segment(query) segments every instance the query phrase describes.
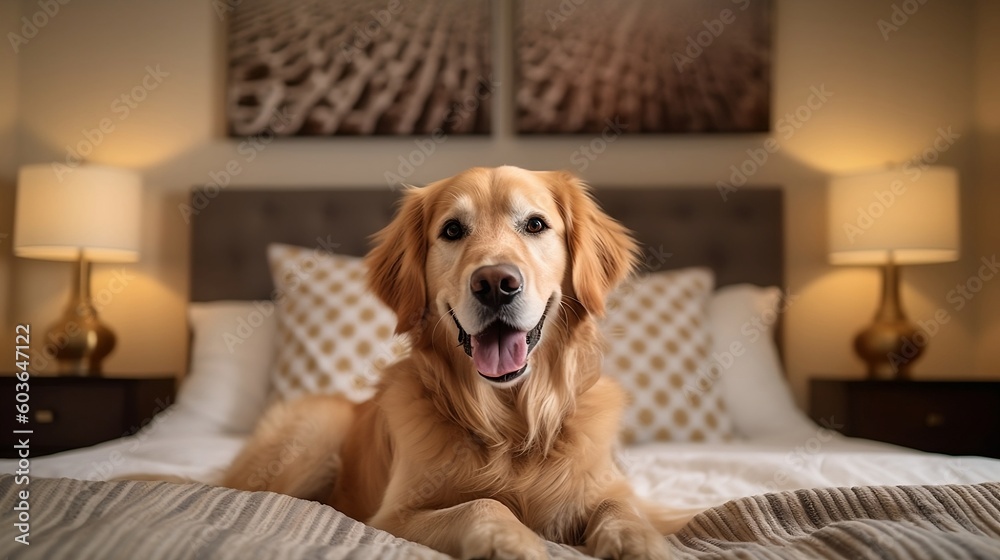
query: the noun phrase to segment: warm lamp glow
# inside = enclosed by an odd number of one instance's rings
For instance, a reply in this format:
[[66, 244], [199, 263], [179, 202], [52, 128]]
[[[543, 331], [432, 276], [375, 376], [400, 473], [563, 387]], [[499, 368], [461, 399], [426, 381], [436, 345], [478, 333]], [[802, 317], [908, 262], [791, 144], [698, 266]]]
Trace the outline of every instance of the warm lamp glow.
[[856, 336], [854, 342], [855, 351], [867, 365], [869, 377], [887, 376], [908, 379], [912, 363], [921, 356], [926, 343], [918, 345], [913, 342], [920, 331], [906, 318], [899, 295], [899, 265], [953, 261], [959, 256], [958, 177], [955, 169], [943, 167], [906, 167], [879, 172], [835, 178], [830, 183], [828, 192], [829, 234], [829, 257], [833, 264], [881, 265], [883, 272], [882, 298], [873, 322]]
[[946, 167], [929, 167], [922, 170], [915, 167], [833, 178], [828, 189], [829, 242], [829, 257], [832, 264], [883, 264], [891, 261], [897, 264], [915, 264], [954, 261], [959, 257], [958, 192], [958, 175], [955, 169]]
[[15, 216], [14, 253], [21, 257], [50, 260], [75, 261], [81, 258], [94, 262], [135, 262], [139, 259], [142, 189], [140, 176], [132, 171], [109, 167], [84, 165], [58, 174], [50, 164], [23, 166], [19, 172]]
[[19, 257], [76, 262], [73, 286], [69, 303], [63, 315], [49, 331], [47, 339], [60, 342], [55, 351], [61, 373], [84, 375], [100, 375], [102, 360], [115, 348], [116, 336], [100, 319], [90, 293], [91, 262], [135, 262], [139, 257], [142, 187], [139, 175], [130, 171], [109, 167], [87, 165], [68, 170], [64, 165], [58, 171], [53, 165], [30, 165], [19, 170], [15, 216], [14, 252]]

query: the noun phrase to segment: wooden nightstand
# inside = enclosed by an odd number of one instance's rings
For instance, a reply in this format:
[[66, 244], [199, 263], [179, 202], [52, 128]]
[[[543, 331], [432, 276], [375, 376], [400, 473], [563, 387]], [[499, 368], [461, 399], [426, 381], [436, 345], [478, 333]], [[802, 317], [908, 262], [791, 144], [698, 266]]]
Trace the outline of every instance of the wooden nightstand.
[[0, 378], [0, 403], [5, 411], [0, 416], [0, 458], [14, 458], [16, 440], [12, 430], [31, 429], [35, 432], [29, 436], [32, 457], [88, 446], [134, 433], [175, 400], [175, 377], [134, 378], [102, 377], [98, 378], [31, 376], [29, 382], [29, 423], [20, 425], [15, 419], [15, 377], [7, 373]]
[[1000, 458], [1000, 382], [978, 381], [919, 381], [812, 379], [810, 385], [810, 415], [816, 420], [825, 419], [843, 427], [839, 429], [844, 435], [882, 441], [930, 452], [958, 455], [976, 455]]

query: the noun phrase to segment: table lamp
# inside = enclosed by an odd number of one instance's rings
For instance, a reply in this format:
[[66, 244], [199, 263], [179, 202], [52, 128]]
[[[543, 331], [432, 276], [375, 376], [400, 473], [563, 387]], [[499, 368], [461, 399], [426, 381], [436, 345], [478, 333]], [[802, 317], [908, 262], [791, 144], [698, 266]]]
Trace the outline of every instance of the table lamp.
[[900, 265], [947, 262], [957, 260], [959, 255], [959, 227], [958, 176], [955, 169], [946, 167], [920, 167], [915, 166], [833, 178], [828, 188], [829, 236], [829, 259], [834, 264], [882, 266], [883, 275], [882, 297], [873, 323], [859, 333], [854, 340], [855, 351], [867, 365], [867, 372], [870, 378], [886, 377], [909, 378], [911, 365], [920, 356], [928, 341], [926, 336], [917, 340], [918, 330], [907, 318], [901, 305], [899, 293]]
[[19, 170], [15, 211], [14, 252], [18, 257], [75, 262], [75, 272], [70, 302], [64, 314], [50, 330], [47, 339], [57, 346], [55, 353], [60, 374], [100, 376], [101, 362], [115, 347], [115, 334], [100, 321], [90, 293], [90, 263], [122, 263], [137, 262], [139, 254], [142, 186], [139, 175], [131, 171], [109, 167], [87, 165], [57, 172], [51, 164], [22, 166]]

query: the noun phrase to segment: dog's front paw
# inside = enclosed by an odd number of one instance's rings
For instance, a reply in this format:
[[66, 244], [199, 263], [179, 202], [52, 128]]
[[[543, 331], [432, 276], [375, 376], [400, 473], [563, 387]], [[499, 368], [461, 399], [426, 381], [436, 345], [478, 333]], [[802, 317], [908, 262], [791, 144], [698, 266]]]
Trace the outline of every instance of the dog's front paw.
[[548, 558], [544, 545], [540, 537], [522, 524], [516, 522], [496, 521], [487, 521], [476, 525], [473, 529], [466, 534], [462, 541], [462, 559], [467, 560], [477, 559], [492, 560], [544, 560]]
[[669, 547], [665, 538], [647, 524], [621, 520], [608, 522], [592, 535], [587, 544], [588, 553], [596, 558], [619, 560], [668, 560], [672, 556]]

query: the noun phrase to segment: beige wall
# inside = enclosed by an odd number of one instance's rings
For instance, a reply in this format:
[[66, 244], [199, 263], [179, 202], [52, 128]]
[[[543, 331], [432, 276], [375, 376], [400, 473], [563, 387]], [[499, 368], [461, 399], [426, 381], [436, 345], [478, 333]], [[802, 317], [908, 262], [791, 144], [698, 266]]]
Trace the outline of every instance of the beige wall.
[[[3, 45], [0, 49], [0, 326], [4, 327], [4, 332], [12, 332], [8, 327], [8, 320], [10, 304], [10, 283], [12, 264], [12, 253], [13, 205], [18, 161], [17, 122], [17, 86], [18, 55], [11, 46]], [[6, 25], [19, 19], [19, 7], [17, 2], [1, 2], [0, 7], [0, 21]]]
[[[1000, 3], [993, 0], [979, 0], [977, 4], [976, 89], [976, 112], [978, 147], [976, 186], [979, 204], [976, 209], [976, 254], [985, 257], [1000, 256]], [[979, 338], [974, 369], [983, 374], [1000, 377], [1000, 278], [996, 278], [981, 293], [976, 302], [979, 315]]]
[[[781, 184], [787, 189], [787, 276], [790, 290], [799, 297], [789, 311], [785, 331], [788, 369], [801, 400], [808, 375], [860, 375], [862, 368], [850, 349], [851, 337], [871, 318], [878, 293], [878, 276], [873, 270], [829, 267], [825, 262], [824, 187], [827, 174], [904, 161], [931, 145], [939, 127], [951, 127], [962, 136], [940, 160], [960, 168], [965, 178], [977, 172], [974, 91], [977, 16], [975, 1], [927, 2], [885, 41], [877, 22], [892, 17], [892, 2], [863, 0], [839, 2], [776, 0], [773, 105], [775, 120], [806, 103], [814, 86], [834, 93], [789, 139], [775, 133], [782, 147], [751, 179], [752, 184]], [[143, 261], [126, 269], [136, 277], [101, 312], [120, 335], [119, 347], [106, 365], [111, 372], [181, 371], [185, 362], [187, 227], [176, 208], [191, 185], [203, 183], [231, 159], [240, 160], [235, 141], [223, 137], [221, 108], [224, 47], [221, 24], [207, 1], [175, 0], [168, 2], [70, 2], [20, 54], [20, 163], [63, 160], [67, 144], [76, 144], [105, 117], [114, 118], [116, 129], [93, 150], [91, 161], [139, 168], [144, 174], [148, 194]], [[746, 158], [745, 150], [762, 146], [766, 135], [621, 137], [582, 174], [595, 185], [714, 185]], [[397, 157], [414, 149], [413, 139], [344, 139], [279, 141], [269, 146], [232, 181], [236, 185], [385, 187], [382, 174], [397, 167]], [[491, 138], [449, 138], [410, 179], [417, 185], [473, 165], [515, 164], [531, 168], [573, 168], [570, 156], [587, 138], [517, 138], [505, 120]], [[976, 221], [988, 216], [976, 199], [986, 195], [970, 181], [963, 181], [964, 257], [959, 263], [907, 268], [903, 298], [914, 319], [929, 317], [946, 303], [946, 293], [971, 271], [980, 251]], [[18, 260], [15, 272], [11, 318], [46, 326], [64, 306], [70, 270], [63, 264]], [[962, 311], [937, 334], [915, 373], [919, 376], [970, 376], [980, 338], [975, 331], [996, 326], [973, 311]], [[124, 121], [110, 107], [116, 97], [140, 84], [147, 65], [170, 73]], [[497, 73], [502, 81], [494, 105], [509, 108], [510, 60], [500, 56]], [[104, 265], [95, 272], [94, 289], [104, 287], [116, 268]], [[506, 3], [497, 3], [503, 29], [510, 29]], [[24, 0], [21, 11], [34, 11], [38, 4]], [[979, 34], [1000, 33], [995, 24]]]

